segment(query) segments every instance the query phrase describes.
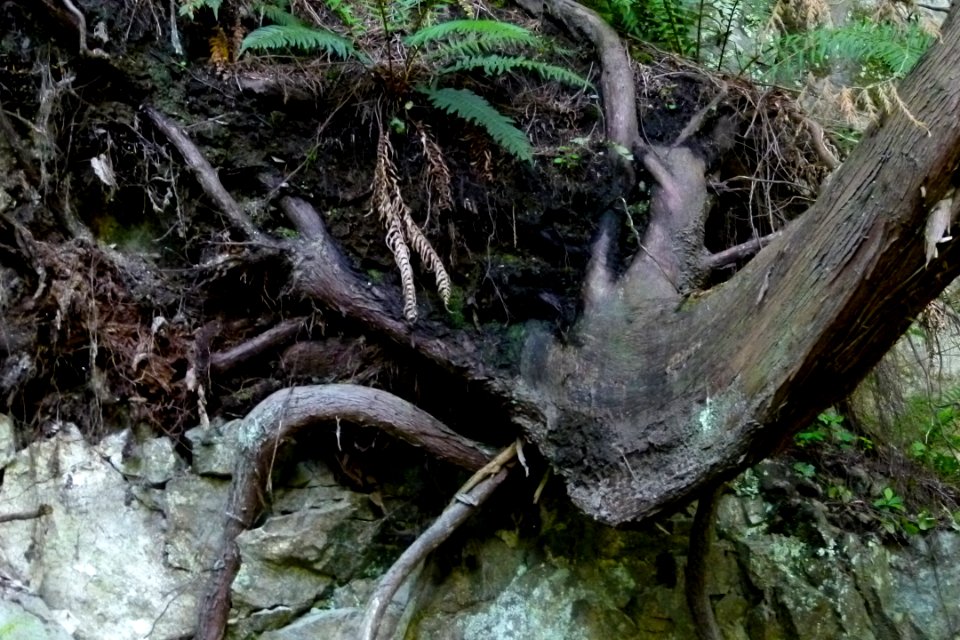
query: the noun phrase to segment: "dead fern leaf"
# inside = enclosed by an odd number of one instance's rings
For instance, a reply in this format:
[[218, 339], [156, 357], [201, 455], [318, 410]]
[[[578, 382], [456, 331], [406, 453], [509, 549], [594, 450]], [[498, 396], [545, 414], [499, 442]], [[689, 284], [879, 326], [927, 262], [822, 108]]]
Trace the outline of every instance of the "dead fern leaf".
[[231, 59], [230, 47], [230, 43], [223, 29], [217, 25], [213, 35], [209, 38], [210, 56], [210, 64], [216, 68], [221, 69], [230, 63]]
[[380, 135], [373, 183], [372, 210], [376, 212], [386, 231], [386, 244], [393, 254], [400, 272], [404, 302], [403, 309], [406, 320], [412, 323], [418, 318], [413, 271], [410, 259], [410, 245], [415, 250], [427, 268], [435, 273], [438, 291], [445, 305], [450, 304], [451, 282], [439, 256], [413, 219], [403, 199], [393, 159], [393, 151], [387, 131], [383, 130]]
[[417, 129], [427, 164], [427, 173], [426, 180], [428, 193], [432, 196], [437, 209], [443, 211], [452, 209], [453, 201], [451, 187], [452, 179], [450, 171], [441, 148], [432, 137], [428, 127], [421, 123], [416, 123]]

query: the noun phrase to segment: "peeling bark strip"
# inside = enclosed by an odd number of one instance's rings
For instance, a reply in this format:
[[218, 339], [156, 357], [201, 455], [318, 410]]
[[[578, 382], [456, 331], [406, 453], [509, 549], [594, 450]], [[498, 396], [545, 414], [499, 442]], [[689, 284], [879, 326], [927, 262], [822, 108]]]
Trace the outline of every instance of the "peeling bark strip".
[[224, 519], [220, 556], [214, 568], [199, 610], [197, 640], [219, 640], [223, 637], [230, 608], [230, 587], [240, 566], [240, 557], [235, 537], [255, 524], [262, 513], [266, 490], [277, 448], [305, 428], [321, 422], [339, 419], [365, 426], [376, 427], [415, 446], [422, 447], [435, 456], [471, 470], [481, 469], [493, 455], [483, 447], [458, 435], [430, 415], [404, 400], [384, 391], [347, 384], [332, 384], [284, 389], [268, 396], [241, 421], [239, 438], [244, 454], [238, 456]]
[[914, 316], [960, 273], [960, 242], [944, 243], [940, 258], [925, 268], [923, 230], [929, 211], [960, 177], [960, 130], [955, 123], [960, 107], [960, 23], [954, 10], [941, 36], [898, 91], [906, 107], [866, 137], [836, 174], [815, 205], [728, 282], [704, 294], [684, 300], [656, 283], [655, 269], [641, 266], [654, 261], [667, 274], [678, 266], [681, 283], [690, 264], [691, 230], [695, 233], [700, 177], [692, 163], [655, 149], [643, 159], [658, 182], [645, 243], [651, 252], [638, 254], [622, 279], [610, 279], [605, 297], [593, 294], [571, 344], [544, 346], [544, 339], [528, 343], [524, 366], [527, 397], [542, 407], [546, 423], [530, 422], [526, 429], [564, 478], [573, 501], [590, 515], [612, 524], [645, 518], [672, 504], [688, 500], [710, 484], [729, 477], [766, 456], [819, 411], [846, 395], [903, 333]]

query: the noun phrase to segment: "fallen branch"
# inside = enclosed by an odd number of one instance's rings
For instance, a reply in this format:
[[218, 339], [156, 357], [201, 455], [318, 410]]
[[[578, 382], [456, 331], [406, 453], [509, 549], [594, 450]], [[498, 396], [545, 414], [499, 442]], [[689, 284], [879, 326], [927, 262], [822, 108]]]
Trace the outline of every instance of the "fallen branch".
[[722, 251], [708, 255], [701, 262], [701, 268], [706, 271], [713, 271], [732, 264], [742, 259], [752, 256], [781, 235], [782, 231], [778, 231], [771, 234], [758, 238], [753, 239]]
[[455, 531], [493, 492], [508, 475], [509, 465], [517, 454], [517, 442], [505, 449], [494, 459], [470, 478], [457, 493], [450, 504], [431, 526], [418, 537], [401, 555], [381, 579], [368, 604], [361, 627], [360, 640], [375, 640], [382, 620], [393, 596], [407, 578], [424, 559]]
[[181, 127], [152, 107], [146, 106], [141, 108], [154, 125], [166, 136], [182, 155], [188, 167], [197, 179], [204, 191], [234, 225], [244, 232], [249, 239], [259, 239], [262, 234], [223, 186], [214, 169]]
[[241, 422], [239, 442], [247, 443], [237, 461], [224, 518], [220, 552], [199, 609], [197, 640], [220, 640], [223, 636], [230, 608], [229, 591], [240, 565], [240, 557], [235, 537], [253, 525], [263, 512], [272, 466], [279, 446], [297, 435], [303, 429], [318, 423], [339, 420], [378, 428], [415, 446], [421, 447], [436, 457], [471, 470], [482, 469], [492, 454], [481, 445], [462, 437], [428, 414], [405, 400], [381, 390], [345, 384], [332, 384], [290, 388], [273, 393], [254, 408]]
[[51, 506], [46, 504], [42, 504], [33, 510], [22, 512], [17, 512], [9, 514], [0, 514], [0, 523], [33, 519], [52, 514], [53, 510]]

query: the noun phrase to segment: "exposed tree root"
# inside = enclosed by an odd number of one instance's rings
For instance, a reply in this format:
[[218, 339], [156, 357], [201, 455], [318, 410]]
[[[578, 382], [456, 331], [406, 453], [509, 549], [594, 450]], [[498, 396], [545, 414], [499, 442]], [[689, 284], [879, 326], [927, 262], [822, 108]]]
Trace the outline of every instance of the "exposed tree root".
[[384, 391], [352, 385], [335, 384], [284, 389], [271, 395], [253, 409], [241, 423], [239, 441], [247, 444], [237, 461], [225, 514], [220, 552], [199, 609], [197, 640], [220, 640], [224, 633], [230, 608], [230, 588], [241, 562], [235, 537], [252, 526], [261, 515], [266, 502], [269, 480], [277, 449], [305, 428], [320, 422], [342, 420], [365, 426], [373, 426], [428, 451], [436, 457], [471, 470], [483, 468], [493, 455], [482, 446], [459, 436], [430, 415], [404, 400]]
[[183, 157], [187, 165], [207, 194], [234, 225], [244, 232], [252, 240], [260, 237], [261, 232], [252, 222], [233, 197], [226, 191], [211, 165], [181, 127], [152, 107], [145, 105], [142, 109], [150, 120], [174, 145]]
[[451, 503], [431, 526], [425, 531], [401, 555], [382, 578], [369, 601], [361, 628], [360, 640], [376, 640], [381, 623], [391, 599], [406, 579], [424, 559], [455, 531], [494, 491], [508, 475], [509, 465], [517, 455], [518, 450], [516, 442], [504, 450], [469, 479], [458, 492]]
[[301, 318], [284, 320], [275, 326], [251, 339], [222, 352], [211, 354], [209, 364], [211, 372], [218, 374], [222, 374], [266, 352], [283, 346], [295, 337], [303, 329], [305, 320]]
[[8, 514], [0, 514], [0, 523], [15, 521], [35, 519], [50, 514], [54, 511], [50, 505], [42, 504], [35, 509], [23, 512], [19, 512]]
[[701, 494], [699, 500], [690, 535], [685, 580], [685, 593], [687, 602], [699, 640], [724, 640], [716, 621], [707, 590], [707, 576], [709, 555], [714, 535], [717, 506], [723, 483]]

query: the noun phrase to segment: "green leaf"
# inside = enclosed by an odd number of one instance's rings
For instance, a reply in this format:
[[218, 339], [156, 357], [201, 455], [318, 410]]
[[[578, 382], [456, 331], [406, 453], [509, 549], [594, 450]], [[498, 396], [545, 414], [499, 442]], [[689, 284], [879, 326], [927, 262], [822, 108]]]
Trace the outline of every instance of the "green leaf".
[[522, 161], [531, 162], [533, 157], [533, 150], [525, 134], [515, 126], [513, 121], [493, 107], [482, 97], [469, 90], [449, 88], [433, 89], [419, 86], [418, 90], [437, 108], [466, 120], [484, 129], [490, 137], [509, 153]]

